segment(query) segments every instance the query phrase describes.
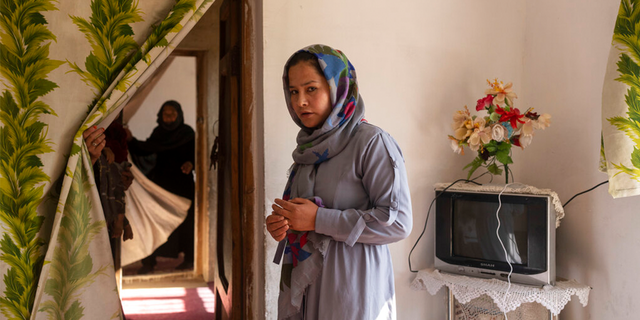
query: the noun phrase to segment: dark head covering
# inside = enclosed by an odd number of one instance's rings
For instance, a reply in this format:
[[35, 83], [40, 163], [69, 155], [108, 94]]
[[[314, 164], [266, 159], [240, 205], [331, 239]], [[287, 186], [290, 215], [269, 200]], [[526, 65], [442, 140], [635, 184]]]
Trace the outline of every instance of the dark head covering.
[[[184, 123], [184, 118], [181, 106], [176, 100], [169, 100], [164, 103], [157, 115], [157, 120], [158, 126], [153, 131], [147, 142], [153, 144], [156, 153], [157, 152], [173, 149], [182, 145], [195, 139], [195, 132], [191, 127]], [[177, 111], [178, 115], [175, 121], [169, 124], [165, 123], [162, 118], [162, 112], [166, 106], [171, 106]]]
[[[162, 106], [158, 112], [157, 117], [157, 121], [158, 125], [169, 131], [175, 130], [177, 128], [181, 125], [184, 124], [184, 120], [183, 113], [181, 106], [177, 101], [173, 100], [167, 100]], [[178, 115], [175, 121], [169, 124], [165, 123], [162, 116], [164, 110], [166, 106], [171, 106], [177, 111]]]

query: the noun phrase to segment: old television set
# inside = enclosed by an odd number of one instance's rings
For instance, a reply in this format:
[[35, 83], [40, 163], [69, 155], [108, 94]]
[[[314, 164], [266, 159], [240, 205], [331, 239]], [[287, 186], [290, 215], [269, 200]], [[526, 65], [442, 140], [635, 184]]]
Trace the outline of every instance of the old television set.
[[500, 194], [501, 206], [499, 214], [500, 224], [499, 234], [504, 247], [500, 243], [496, 232], [498, 225], [496, 214], [499, 204], [498, 196], [500, 192], [485, 192], [436, 189], [435, 234], [435, 268], [442, 271], [476, 277], [501, 279], [506, 281], [510, 270], [505, 250], [513, 269], [510, 282], [532, 285], [555, 284], [555, 245], [556, 217], [551, 197], [546, 195], [509, 193]]

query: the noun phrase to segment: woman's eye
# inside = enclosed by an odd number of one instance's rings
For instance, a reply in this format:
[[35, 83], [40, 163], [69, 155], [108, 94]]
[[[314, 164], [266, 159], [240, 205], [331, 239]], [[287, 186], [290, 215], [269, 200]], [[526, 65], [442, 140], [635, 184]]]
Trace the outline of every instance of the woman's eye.
[[294, 95], [298, 93], [297, 90], [291, 90], [290, 93], [290, 95]]
[[309, 92], [312, 92], [317, 90], [318, 89], [314, 87], [310, 87], [306, 90]]

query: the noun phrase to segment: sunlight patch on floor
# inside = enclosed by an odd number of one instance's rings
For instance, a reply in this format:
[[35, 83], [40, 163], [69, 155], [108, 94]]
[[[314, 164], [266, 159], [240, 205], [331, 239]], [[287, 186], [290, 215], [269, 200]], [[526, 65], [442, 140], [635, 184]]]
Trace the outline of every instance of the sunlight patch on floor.
[[[198, 316], [212, 315], [215, 310], [215, 296], [211, 290], [207, 287], [186, 288], [182, 287], [174, 287], [172, 288], [152, 288], [130, 289], [124, 289], [121, 294], [123, 307], [126, 316], [135, 319], [146, 319], [139, 316], [164, 315], [176, 315], [176, 318], [191, 319], [198, 319]], [[182, 317], [177, 317], [178, 315], [182, 315]]]

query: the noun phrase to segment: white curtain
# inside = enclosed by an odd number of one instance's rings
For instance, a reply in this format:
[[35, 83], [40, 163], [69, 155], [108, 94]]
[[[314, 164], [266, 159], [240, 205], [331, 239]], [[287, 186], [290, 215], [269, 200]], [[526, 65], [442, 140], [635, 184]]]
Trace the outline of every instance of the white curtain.
[[126, 192], [126, 215], [131, 225], [135, 237], [131, 240], [123, 241], [121, 248], [121, 264], [124, 266], [146, 257], [167, 240], [169, 236], [184, 220], [191, 204], [191, 200], [170, 193], [149, 180], [134, 164], [131, 168], [134, 178], [132, 184]]

